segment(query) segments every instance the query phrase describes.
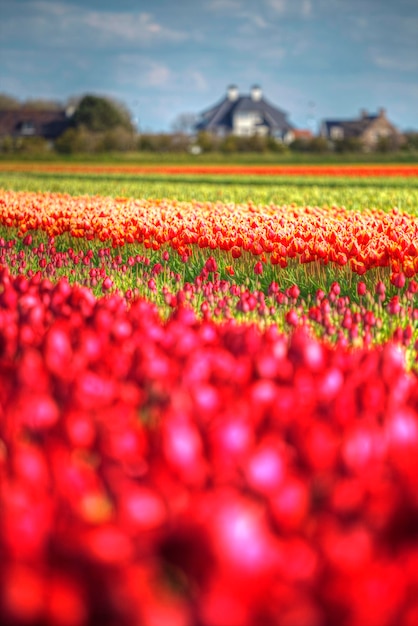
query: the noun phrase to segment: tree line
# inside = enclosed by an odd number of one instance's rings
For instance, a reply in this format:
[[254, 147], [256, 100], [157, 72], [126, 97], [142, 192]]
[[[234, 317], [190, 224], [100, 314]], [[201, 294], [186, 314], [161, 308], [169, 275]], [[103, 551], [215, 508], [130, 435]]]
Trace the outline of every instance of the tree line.
[[[225, 153], [284, 153], [288, 152], [325, 153], [335, 152], [342, 153], [362, 151], [363, 147], [358, 139], [353, 138], [338, 140], [331, 142], [323, 137], [299, 138], [286, 145], [273, 137], [252, 136], [242, 137], [231, 135], [220, 137], [204, 131], [193, 134], [193, 116], [189, 114], [180, 114], [173, 123], [173, 132], [159, 133], [139, 132], [134, 123], [130, 112], [123, 104], [111, 98], [88, 94], [78, 98], [70, 98], [64, 107], [69, 114], [67, 129], [52, 143], [38, 136], [13, 138], [9, 136], [0, 137], [0, 152], [47, 152], [52, 150], [60, 154], [94, 153], [143, 151], [144, 152], [179, 152], [196, 154], [216, 152]], [[15, 110], [63, 110], [63, 105], [47, 100], [29, 100], [23, 103], [8, 95], [0, 94], [0, 111]], [[402, 147], [382, 137], [375, 149], [380, 152], [387, 152], [399, 150], [418, 151], [418, 132], [405, 133]]]

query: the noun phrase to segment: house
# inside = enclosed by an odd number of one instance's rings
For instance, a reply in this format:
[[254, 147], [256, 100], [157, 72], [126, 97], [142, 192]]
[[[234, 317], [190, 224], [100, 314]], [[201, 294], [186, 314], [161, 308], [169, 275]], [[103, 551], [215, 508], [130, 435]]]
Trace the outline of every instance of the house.
[[257, 85], [252, 87], [249, 95], [240, 95], [238, 89], [235, 85], [230, 85], [227, 90], [226, 96], [217, 104], [201, 113], [199, 120], [195, 127], [196, 131], [207, 131], [219, 136], [225, 136], [231, 134], [238, 136], [271, 136], [285, 142], [293, 141], [293, 128], [286, 118], [286, 113], [275, 107], [264, 98], [261, 88]]
[[324, 120], [321, 125], [320, 131], [320, 135], [325, 138], [332, 141], [357, 140], [362, 144], [364, 149], [369, 150], [375, 149], [382, 139], [399, 145], [402, 136], [396, 128], [387, 118], [385, 109], [381, 108], [376, 115], [371, 115], [365, 110], [361, 110], [358, 118], [351, 120]]
[[40, 137], [52, 142], [59, 137], [70, 125], [71, 121], [68, 113], [65, 109], [47, 110], [21, 107], [21, 108], [0, 111], [0, 137], [10, 137], [15, 139], [29, 137]]
[[294, 140], [308, 141], [314, 138], [314, 136], [313, 132], [309, 129], [293, 129], [293, 135]]

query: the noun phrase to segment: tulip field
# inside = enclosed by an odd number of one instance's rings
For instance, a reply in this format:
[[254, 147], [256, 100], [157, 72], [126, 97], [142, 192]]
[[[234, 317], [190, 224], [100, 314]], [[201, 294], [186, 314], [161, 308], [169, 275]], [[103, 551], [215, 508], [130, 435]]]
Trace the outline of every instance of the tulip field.
[[126, 165], [112, 166], [0, 163], [0, 624], [13, 626], [418, 626], [418, 166], [287, 169], [161, 168], [149, 173]]

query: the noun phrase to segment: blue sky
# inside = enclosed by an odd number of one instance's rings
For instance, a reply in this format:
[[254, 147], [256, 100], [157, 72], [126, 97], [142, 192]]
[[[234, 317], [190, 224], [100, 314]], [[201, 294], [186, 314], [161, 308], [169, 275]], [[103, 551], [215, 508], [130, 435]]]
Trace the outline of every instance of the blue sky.
[[418, 0], [205, 0], [117, 0], [0, 0], [0, 91], [21, 99], [46, 98], [64, 102], [71, 96], [92, 93], [111, 96], [125, 102], [142, 130], [169, 130], [179, 113], [198, 113], [219, 101], [230, 83], [236, 84], [242, 93], [248, 93], [252, 84], [259, 84], [268, 100], [288, 113], [290, 121], [300, 128], [312, 127], [322, 119], [355, 117], [363, 107], [371, 112], [385, 106], [389, 118], [401, 129], [418, 128]]

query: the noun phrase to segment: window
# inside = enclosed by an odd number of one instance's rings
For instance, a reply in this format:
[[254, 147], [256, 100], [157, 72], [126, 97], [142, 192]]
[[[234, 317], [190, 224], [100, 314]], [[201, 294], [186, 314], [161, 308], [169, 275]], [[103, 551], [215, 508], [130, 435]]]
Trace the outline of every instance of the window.
[[27, 136], [34, 135], [35, 133], [35, 127], [32, 121], [26, 121], [22, 122], [20, 130], [21, 134]]
[[339, 140], [344, 138], [344, 132], [342, 127], [338, 126], [331, 126], [330, 131], [330, 135], [331, 139], [335, 140]]
[[256, 126], [262, 122], [261, 117], [258, 112], [254, 111], [250, 111], [246, 112], [240, 112], [234, 115], [233, 122], [233, 132], [237, 135], [246, 136], [250, 136], [256, 132]]

